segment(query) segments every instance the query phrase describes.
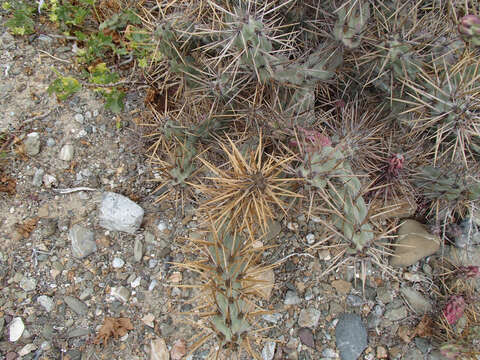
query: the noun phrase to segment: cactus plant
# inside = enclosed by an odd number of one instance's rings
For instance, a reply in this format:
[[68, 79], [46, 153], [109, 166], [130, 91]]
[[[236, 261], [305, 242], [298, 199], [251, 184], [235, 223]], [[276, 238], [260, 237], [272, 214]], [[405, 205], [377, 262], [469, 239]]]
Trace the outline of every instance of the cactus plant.
[[442, 158], [447, 158], [451, 161], [461, 161], [467, 167], [469, 162], [479, 158], [480, 150], [480, 117], [478, 113], [480, 106], [479, 96], [480, 92], [480, 60], [478, 56], [466, 53], [462, 59], [455, 65], [449, 65], [444, 60], [443, 67], [434, 67], [432, 75], [423, 69], [416, 82], [405, 81], [412, 99], [402, 100], [411, 106], [405, 113], [411, 113], [413, 117], [405, 121], [415, 133], [421, 133], [433, 140], [434, 164]]
[[240, 231], [246, 229], [253, 235], [252, 226], [256, 223], [264, 234], [268, 229], [268, 221], [277, 217], [275, 205], [285, 214], [287, 206], [285, 199], [302, 197], [289, 187], [301, 179], [286, 176], [284, 172], [294, 157], [290, 156], [283, 158], [264, 154], [265, 147], [261, 133], [254, 150], [247, 143], [242, 152], [232, 140], [228, 138], [228, 143], [221, 143], [221, 149], [226, 157], [226, 163], [221, 166], [217, 166], [205, 160], [200, 158], [202, 162], [213, 175], [204, 177], [204, 183], [194, 185], [200, 192], [207, 196], [207, 200], [200, 205], [200, 209], [211, 215], [217, 227], [227, 224], [229, 229]]
[[263, 312], [257, 304], [259, 299], [266, 294], [260, 289], [271, 288], [274, 284], [269, 280], [260, 280], [260, 275], [272, 270], [270, 266], [261, 266], [257, 264], [263, 248], [252, 248], [251, 243], [238, 233], [228, 231], [226, 227], [216, 229], [212, 227], [205, 240], [192, 239], [193, 244], [207, 257], [199, 260], [186, 262], [177, 266], [191, 270], [200, 274], [202, 281], [200, 285], [201, 295], [197, 297], [200, 301], [195, 312], [203, 318], [208, 318], [208, 326], [213, 332], [209, 332], [198, 342], [192, 346], [192, 353], [215, 333], [219, 343], [217, 355], [224, 350], [232, 352], [245, 351], [253, 358], [260, 359], [259, 355], [252, 345], [252, 341], [256, 336], [254, 318]]
[[349, 3], [346, 3], [337, 10], [338, 19], [335, 25], [333, 33], [336, 40], [342, 42], [349, 50], [358, 47], [361, 42], [361, 33], [365, 30], [365, 26], [370, 16], [370, 3], [367, 1], [355, 1], [353, 5], [349, 8], [347, 8]]
[[353, 173], [350, 165], [338, 144], [336, 147], [324, 146], [316, 151], [306, 154], [304, 164], [299, 167], [299, 174], [304, 177], [308, 183], [319, 190], [324, 196], [325, 200], [333, 206], [333, 222], [337, 229], [341, 231], [344, 237], [350, 241], [355, 245], [357, 250], [362, 250], [362, 248], [374, 239], [374, 234], [372, 226], [368, 221], [368, 208], [362, 196], [362, 187], [359, 179]]
[[465, 170], [445, 167], [424, 166], [414, 178], [414, 182], [421, 194], [426, 198], [432, 202], [431, 210], [435, 212], [437, 218], [440, 210], [451, 212], [456, 212], [461, 215], [466, 214], [470, 203], [480, 199], [480, 180], [471, 175]]

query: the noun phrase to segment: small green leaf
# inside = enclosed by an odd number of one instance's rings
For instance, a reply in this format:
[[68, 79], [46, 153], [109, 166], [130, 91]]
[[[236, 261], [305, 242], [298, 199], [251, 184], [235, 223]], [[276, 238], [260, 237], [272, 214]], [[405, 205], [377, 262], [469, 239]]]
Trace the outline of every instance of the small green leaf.
[[72, 77], [66, 77], [59, 75], [54, 81], [48, 88], [48, 93], [50, 94], [55, 93], [58, 99], [63, 100], [67, 99], [69, 97], [80, 90], [82, 87], [78, 80]]
[[108, 93], [104, 93], [105, 98], [106, 100], [105, 104], [105, 108], [115, 113], [119, 113], [124, 110], [124, 106], [123, 101], [125, 97], [125, 93], [121, 91], [115, 89]]

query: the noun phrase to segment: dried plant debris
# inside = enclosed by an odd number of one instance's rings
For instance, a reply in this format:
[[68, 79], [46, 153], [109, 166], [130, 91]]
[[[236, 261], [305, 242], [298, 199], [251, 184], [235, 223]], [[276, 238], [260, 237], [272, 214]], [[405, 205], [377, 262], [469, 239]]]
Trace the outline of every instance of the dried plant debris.
[[3, 192], [8, 194], [9, 195], [15, 195], [16, 193], [16, 180], [11, 177], [5, 174], [0, 172], [0, 192]]
[[29, 219], [20, 224], [20, 223], [15, 224], [15, 228], [16, 232], [26, 239], [30, 237], [32, 231], [35, 229], [39, 219], [38, 217], [34, 217]]
[[95, 345], [103, 344], [105, 347], [109, 340], [112, 336], [116, 341], [119, 337], [123, 337], [128, 331], [133, 330], [133, 326], [130, 319], [126, 318], [116, 318], [106, 317], [103, 324], [98, 333], [94, 341]]

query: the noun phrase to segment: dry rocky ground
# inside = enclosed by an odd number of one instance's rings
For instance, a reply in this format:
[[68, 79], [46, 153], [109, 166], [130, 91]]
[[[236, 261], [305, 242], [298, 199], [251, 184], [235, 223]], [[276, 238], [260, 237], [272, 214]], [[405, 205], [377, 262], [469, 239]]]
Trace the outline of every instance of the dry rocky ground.
[[[180, 359], [185, 353], [183, 348], [196, 330], [175, 313], [191, 309], [192, 290], [174, 285], [192, 282], [193, 274], [173, 268], [168, 262], [182, 262], [186, 256], [181, 252], [182, 238], [198, 231], [194, 204], [181, 209], [168, 202], [154, 204], [153, 183], [147, 181], [156, 177], [142, 153], [142, 131], [132, 120], [144, 111], [142, 90], [129, 90], [126, 100], [126, 108], [119, 118], [103, 109], [103, 100], [86, 89], [61, 104], [45, 90], [55, 77], [52, 67], [66, 72], [73, 58], [72, 45], [45, 35], [16, 38], [0, 27], [0, 106], [0, 129], [16, 139], [8, 147], [9, 154], [3, 170], [16, 182], [16, 194], [0, 193], [0, 358], [5, 359], [169, 359]], [[408, 336], [426, 312], [438, 318], [440, 310], [432, 277], [432, 258], [452, 252], [464, 258], [463, 263], [480, 262], [479, 248], [442, 247], [434, 256], [423, 258], [412, 266], [390, 270], [379, 266], [368, 258], [351, 258], [328, 273], [339, 249], [321, 246], [322, 225], [300, 215], [293, 218], [280, 220], [272, 225], [271, 241], [280, 246], [264, 254], [266, 260], [280, 264], [275, 270], [275, 285], [269, 299], [262, 304], [273, 312], [260, 318], [259, 327], [271, 327], [263, 333], [268, 340], [261, 345], [263, 359], [443, 359], [429, 338]], [[101, 212], [107, 192], [124, 195], [134, 201], [144, 212], [132, 233], [108, 229]], [[130, 323], [104, 346], [94, 343], [107, 317], [129, 319]], [[203, 359], [209, 351], [210, 344], [195, 353], [190, 359]], [[133, 211], [140, 209], [131, 203], [124, 205]], [[76, 189], [62, 193], [58, 189]], [[111, 221], [121, 223], [121, 217]]]

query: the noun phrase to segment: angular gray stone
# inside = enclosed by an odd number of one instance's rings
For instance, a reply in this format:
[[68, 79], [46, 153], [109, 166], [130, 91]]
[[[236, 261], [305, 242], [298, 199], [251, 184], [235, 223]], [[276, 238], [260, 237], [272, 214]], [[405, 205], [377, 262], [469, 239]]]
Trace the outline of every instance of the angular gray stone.
[[307, 327], [313, 329], [317, 327], [321, 314], [322, 313], [318, 310], [310, 307], [311, 308], [302, 309], [299, 316], [298, 321], [298, 325], [301, 327]]
[[81, 124], [83, 124], [84, 120], [84, 116], [82, 114], [78, 113], [77, 114], [76, 113], [74, 117], [75, 121], [76, 121]]
[[64, 299], [65, 302], [71, 310], [75, 312], [78, 315], [83, 316], [87, 314], [88, 310], [88, 308], [86, 304], [79, 300], [75, 298], [70, 296], [66, 296]]
[[86, 336], [90, 334], [90, 330], [87, 328], [75, 328], [69, 331], [68, 330], [67, 336], [68, 338], [72, 338]]
[[32, 132], [26, 136], [26, 138], [24, 141], [25, 151], [28, 155], [33, 156], [37, 155], [40, 151], [40, 137], [39, 133], [35, 132]]
[[143, 244], [141, 240], [142, 239], [136, 238], [134, 244], [134, 261], [136, 262], [140, 262], [143, 256]]
[[23, 290], [27, 292], [35, 290], [37, 282], [35, 282], [37, 281], [33, 278], [24, 277], [20, 280], [19, 285]]
[[285, 305], [295, 305], [300, 303], [301, 301], [300, 297], [299, 297], [295, 291], [289, 290], [288, 290], [285, 297], [284, 302]]
[[268, 224], [268, 228], [266, 233], [262, 239], [262, 241], [267, 242], [268, 242], [277, 236], [281, 231], [282, 227], [280, 223], [276, 221], [269, 221]]
[[410, 306], [414, 309], [417, 314], [424, 314], [433, 310], [432, 304], [419, 292], [411, 288], [405, 287], [400, 290], [405, 299]]
[[357, 360], [367, 346], [367, 332], [360, 316], [355, 314], [347, 313], [340, 317], [335, 329], [336, 343], [337, 349], [340, 353], [341, 360]]
[[90, 230], [78, 224], [76, 224], [70, 229], [68, 237], [72, 244], [72, 252], [73, 256], [80, 259], [85, 257], [91, 254], [97, 250], [96, 243], [94, 237], [94, 233]]
[[32, 185], [39, 187], [41, 186], [43, 181], [43, 177], [45, 173], [45, 170], [41, 168], [38, 169], [37, 168], [33, 176]]
[[65, 161], [71, 161], [73, 158], [74, 153], [74, 149], [73, 145], [69, 144], [65, 144], [61, 149], [59, 155], [59, 159]]
[[406, 306], [401, 306], [397, 308], [388, 309], [385, 313], [385, 318], [391, 321], [397, 321], [406, 318], [408, 314], [407, 315], [407, 310]]
[[126, 302], [129, 300], [130, 296], [131, 295], [129, 290], [126, 288], [122, 286], [118, 287], [112, 287], [111, 290], [110, 295], [119, 300], [125, 303]]
[[393, 294], [394, 296], [393, 290], [387, 287], [381, 287], [377, 288], [377, 299], [383, 303], [383, 304], [387, 304], [391, 302], [393, 299]]
[[143, 219], [144, 211], [141, 207], [126, 197], [112, 192], [105, 192], [102, 196], [102, 200], [100, 209], [99, 220], [100, 226], [109, 230], [126, 232], [132, 234], [139, 228]]
[[54, 305], [54, 301], [49, 297], [45, 295], [42, 295], [37, 298], [37, 301], [47, 312], [51, 312], [53, 309]]

